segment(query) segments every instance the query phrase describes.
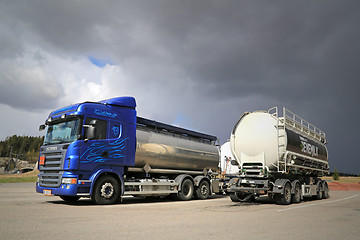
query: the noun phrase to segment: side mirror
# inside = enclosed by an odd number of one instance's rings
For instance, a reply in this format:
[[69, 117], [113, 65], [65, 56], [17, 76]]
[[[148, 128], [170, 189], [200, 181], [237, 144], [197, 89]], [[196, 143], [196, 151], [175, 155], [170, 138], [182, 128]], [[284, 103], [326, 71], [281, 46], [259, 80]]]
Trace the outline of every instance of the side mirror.
[[231, 160], [231, 164], [235, 166], [239, 166], [238, 162], [235, 160]]
[[46, 126], [47, 125], [43, 124], [39, 126], [39, 131], [41, 131], [45, 130]]
[[96, 137], [96, 130], [97, 120], [91, 120], [89, 125], [84, 125], [85, 131], [85, 139], [90, 140], [95, 139]]

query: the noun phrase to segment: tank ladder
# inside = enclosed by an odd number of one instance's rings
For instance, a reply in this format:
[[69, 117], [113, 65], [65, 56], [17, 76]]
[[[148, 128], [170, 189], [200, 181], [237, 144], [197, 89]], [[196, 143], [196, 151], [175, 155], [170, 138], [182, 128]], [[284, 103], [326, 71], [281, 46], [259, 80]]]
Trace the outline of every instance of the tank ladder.
[[276, 120], [277, 138], [277, 147], [278, 159], [277, 164], [275, 167], [277, 168], [278, 172], [283, 172], [284, 174], [287, 170], [286, 163], [285, 155], [286, 157], [285, 140], [285, 133], [286, 135], [285, 128], [285, 122], [284, 117], [279, 117], [278, 111], [278, 107], [273, 107], [268, 110], [268, 113]]

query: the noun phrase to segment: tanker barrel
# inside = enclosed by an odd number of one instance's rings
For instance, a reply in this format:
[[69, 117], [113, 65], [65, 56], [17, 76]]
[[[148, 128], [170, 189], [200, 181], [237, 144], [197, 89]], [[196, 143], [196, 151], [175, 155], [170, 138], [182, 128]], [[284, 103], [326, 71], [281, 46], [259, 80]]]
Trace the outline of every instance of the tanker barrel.
[[216, 136], [201, 133], [150, 120], [139, 117], [137, 119], [137, 131], [136, 129], [137, 147], [135, 157], [135, 167], [142, 168], [146, 165], [150, 166], [153, 170], [158, 168], [159, 172], [164, 172], [164, 169], [175, 170], [202, 171], [211, 169], [213, 171], [217, 170], [220, 158], [218, 148], [215, 144], [217, 140]]
[[261, 166], [266, 167], [271, 170], [285, 172], [290, 168], [296, 171], [307, 171], [324, 172], [328, 170], [328, 155], [326, 145], [325, 133], [286, 109], [284, 107], [284, 113], [282, 117], [278, 116], [277, 108], [273, 108], [268, 111], [258, 111], [243, 114], [235, 125], [230, 138], [231, 151], [241, 167], [247, 166]]

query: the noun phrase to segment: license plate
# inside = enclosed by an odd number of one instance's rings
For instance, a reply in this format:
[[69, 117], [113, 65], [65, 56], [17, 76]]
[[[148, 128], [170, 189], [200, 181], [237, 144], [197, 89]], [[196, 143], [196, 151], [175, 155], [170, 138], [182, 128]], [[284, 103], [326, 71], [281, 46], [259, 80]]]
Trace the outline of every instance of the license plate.
[[51, 196], [52, 194], [51, 190], [43, 190], [43, 194], [47, 196]]

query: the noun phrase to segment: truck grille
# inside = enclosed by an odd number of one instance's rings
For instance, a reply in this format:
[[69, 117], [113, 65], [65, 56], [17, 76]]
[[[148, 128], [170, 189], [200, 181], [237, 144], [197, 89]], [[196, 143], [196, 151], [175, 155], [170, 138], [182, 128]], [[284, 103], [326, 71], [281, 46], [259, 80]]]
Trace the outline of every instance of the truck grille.
[[60, 151], [50, 151], [46, 152], [46, 151], [42, 152], [43, 155], [45, 155], [45, 161], [44, 165], [40, 165], [39, 168], [40, 172], [39, 177], [39, 182], [40, 186], [45, 187], [59, 187], [61, 183], [61, 177], [63, 173], [62, 168], [63, 170], [63, 166], [65, 151], [67, 150], [62, 150]]

